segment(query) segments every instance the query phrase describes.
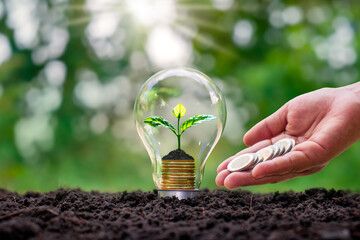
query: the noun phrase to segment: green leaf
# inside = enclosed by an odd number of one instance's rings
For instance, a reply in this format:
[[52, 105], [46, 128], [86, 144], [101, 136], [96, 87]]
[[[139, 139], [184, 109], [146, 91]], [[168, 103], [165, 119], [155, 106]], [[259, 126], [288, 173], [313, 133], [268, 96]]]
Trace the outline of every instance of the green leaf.
[[183, 132], [187, 129], [191, 127], [204, 121], [207, 121], [215, 119], [216, 117], [212, 115], [196, 115], [184, 121], [181, 126], [181, 132]]
[[177, 118], [180, 118], [184, 116], [186, 112], [186, 108], [180, 103], [176, 106], [175, 105], [175, 109], [174, 107], [172, 111], [173, 115]]
[[155, 116], [153, 117], [149, 117], [145, 119], [144, 118], [144, 123], [145, 123], [153, 127], [166, 127], [173, 131], [176, 135], [176, 130], [174, 126], [171, 123], [159, 116]]

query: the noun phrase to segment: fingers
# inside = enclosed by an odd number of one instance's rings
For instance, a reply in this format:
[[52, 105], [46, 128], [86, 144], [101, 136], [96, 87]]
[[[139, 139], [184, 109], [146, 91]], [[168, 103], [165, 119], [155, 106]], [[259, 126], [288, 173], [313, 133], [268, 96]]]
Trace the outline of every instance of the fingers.
[[221, 173], [220, 172], [227, 169], [227, 166], [231, 160], [235, 158], [236, 155], [233, 156], [225, 160], [219, 165], [217, 169], [217, 173]]
[[296, 145], [292, 151], [282, 156], [276, 158], [272, 160], [263, 162], [255, 166], [251, 171], [237, 172], [231, 172], [226, 169], [227, 165], [235, 156], [248, 152], [254, 152], [263, 147], [275, 142], [278, 137], [271, 140], [265, 140], [260, 142], [230, 158], [224, 161], [221, 166], [219, 166], [218, 176], [216, 178], [216, 184], [221, 187], [224, 186], [230, 189], [242, 186], [258, 185], [262, 184], [273, 183], [290, 179], [300, 176], [308, 175], [319, 171], [325, 166], [327, 161], [323, 161], [321, 152], [323, 152], [323, 148], [315, 142], [309, 140]]
[[309, 169], [323, 165], [324, 162], [319, 157], [318, 153], [322, 151], [321, 147], [314, 142], [310, 141], [306, 141], [298, 145], [290, 152], [280, 157], [278, 157], [270, 161], [267, 161], [257, 165], [252, 171], [252, 177], [259, 179], [268, 176], [278, 175], [282, 175], [293, 172], [302, 172]]
[[230, 173], [225, 177], [222, 184], [220, 182], [220, 185], [224, 186], [229, 189], [231, 189], [239, 187], [249, 186], [260, 185], [264, 184], [275, 183], [284, 181], [297, 177], [309, 175], [316, 173], [322, 170], [325, 167], [317, 167], [312, 169], [301, 172], [294, 172], [288, 173], [284, 175], [271, 176], [262, 178], [261, 179], [257, 179], [252, 176], [251, 171], [243, 172], [234, 172], [230, 174]]
[[286, 104], [274, 113], [262, 121], [257, 124], [246, 133], [243, 140], [244, 142], [247, 146], [251, 146], [256, 143], [265, 139], [270, 139], [280, 134], [285, 131], [286, 126], [287, 122], [286, 118], [287, 114], [287, 104]]
[[231, 172], [226, 169], [225, 169], [220, 172], [218, 174], [215, 180], [216, 184], [220, 187], [223, 187], [224, 185], [224, 181], [227, 176], [231, 174]]
[[217, 169], [217, 173], [218, 173], [227, 168], [227, 166], [231, 160], [232, 160], [236, 157], [242, 154], [255, 152], [261, 149], [262, 148], [272, 144], [271, 140], [264, 140], [254, 145], [239, 152], [235, 155], [225, 160], [219, 165]]
[[252, 176], [255, 178], [262, 178], [266, 176], [277, 175], [282, 175], [291, 172], [298, 172], [306, 170], [313, 166], [307, 164], [309, 161], [306, 156], [303, 152], [294, 151], [284, 156], [279, 157], [270, 161], [267, 161], [257, 165], [252, 171]]

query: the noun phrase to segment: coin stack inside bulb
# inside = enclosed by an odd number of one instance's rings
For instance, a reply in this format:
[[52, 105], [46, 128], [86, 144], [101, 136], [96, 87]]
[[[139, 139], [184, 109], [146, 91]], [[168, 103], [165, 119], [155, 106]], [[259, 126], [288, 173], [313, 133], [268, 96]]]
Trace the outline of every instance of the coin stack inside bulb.
[[166, 160], [162, 159], [162, 178], [161, 183], [162, 189], [167, 190], [177, 190], [182, 189], [191, 190], [195, 189], [195, 163], [193, 159], [185, 160]]
[[255, 153], [248, 153], [240, 155], [236, 157], [228, 164], [227, 169], [232, 172], [237, 171], [243, 171], [250, 170], [258, 164], [262, 162], [274, 159], [276, 157], [281, 156], [291, 151], [295, 144], [295, 140], [290, 138], [285, 138], [278, 141], [274, 144], [261, 149]]

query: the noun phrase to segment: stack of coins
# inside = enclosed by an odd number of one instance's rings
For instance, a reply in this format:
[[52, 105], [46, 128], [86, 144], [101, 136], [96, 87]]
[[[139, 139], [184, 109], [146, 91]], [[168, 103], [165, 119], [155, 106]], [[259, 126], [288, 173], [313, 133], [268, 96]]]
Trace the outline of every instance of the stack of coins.
[[248, 153], [240, 155], [235, 158], [228, 164], [227, 169], [232, 172], [237, 171], [243, 171], [250, 170], [258, 164], [262, 162], [274, 159], [276, 157], [281, 156], [291, 151], [295, 144], [294, 139], [289, 138], [285, 138], [280, 140], [274, 144], [261, 149], [255, 153]]
[[195, 189], [195, 164], [194, 160], [166, 160], [162, 159], [162, 178], [161, 183], [162, 189], [167, 190], [180, 190], [182, 189], [191, 190]]

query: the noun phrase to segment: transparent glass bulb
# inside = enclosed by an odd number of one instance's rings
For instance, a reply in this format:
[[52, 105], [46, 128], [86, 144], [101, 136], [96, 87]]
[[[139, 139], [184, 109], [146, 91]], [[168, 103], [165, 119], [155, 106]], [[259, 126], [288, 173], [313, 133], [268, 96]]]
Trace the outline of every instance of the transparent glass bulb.
[[153, 180], [161, 196], [176, 196], [183, 198], [195, 195], [202, 181], [206, 161], [219, 139], [223, 131], [226, 119], [226, 107], [224, 98], [213, 80], [197, 70], [186, 68], [179, 68], [160, 71], [148, 79], [142, 87], [137, 97], [134, 108], [137, 131], [146, 148], [151, 160], [153, 168]]

